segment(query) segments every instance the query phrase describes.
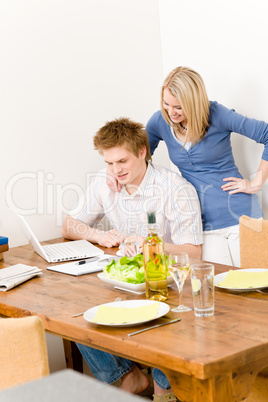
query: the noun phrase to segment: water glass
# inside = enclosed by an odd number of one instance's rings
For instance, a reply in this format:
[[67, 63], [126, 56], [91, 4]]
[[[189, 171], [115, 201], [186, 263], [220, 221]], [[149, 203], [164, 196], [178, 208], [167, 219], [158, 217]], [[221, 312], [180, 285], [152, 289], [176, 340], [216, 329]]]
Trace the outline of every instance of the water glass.
[[139, 254], [140, 248], [139, 241], [139, 237], [137, 234], [136, 236], [132, 235], [130, 237], [130, 235], [124, 239], [120, 244], [120, 249], [123, 257], [124, 256], [130, 257]]
[[133, 256], [137, 255], [140, 251], [140, 238], [138, 229], [139, 229], [138, 225], [136, 221], [130, 220], [130, 221], [125, 223], [120, 226], [120, 231], [119, 229], [120, 235], [120, 248], [122, 256], [132, 257]]
[[195, 264], [191, 266], [191, 270], [192, 274], [191, 279], [192, 291], [195, 316], [200, 317], [206, 317], [214, 315], [214, 265], [207, 263], [201, 263], [199, 264]]

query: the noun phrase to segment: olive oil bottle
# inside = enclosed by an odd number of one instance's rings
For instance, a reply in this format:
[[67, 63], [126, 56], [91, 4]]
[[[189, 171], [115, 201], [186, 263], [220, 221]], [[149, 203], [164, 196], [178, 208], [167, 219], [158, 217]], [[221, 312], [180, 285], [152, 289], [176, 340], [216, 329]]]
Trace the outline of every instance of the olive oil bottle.
[[148, 228], [148, 235], [143, 244], [144, 268], [145, 273], [146, 291], [146, 298], [151, 300], [164, 301], [168, 298], [167, 281], [167, 277], [166, 262], [164, 242], [157, 232], [156, 221], [156, 215], [154, 211], [147, 212]]

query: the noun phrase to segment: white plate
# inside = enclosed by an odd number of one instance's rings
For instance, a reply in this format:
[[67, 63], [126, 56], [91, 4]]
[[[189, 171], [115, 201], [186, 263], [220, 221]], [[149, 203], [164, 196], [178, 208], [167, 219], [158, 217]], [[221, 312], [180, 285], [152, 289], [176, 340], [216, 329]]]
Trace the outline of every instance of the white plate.
[[[128, 326], [133, 326], [151, 321], [161, 317], [168, 313], [170, 309], [169, 305], [165, 303], [161, 302], [159, 302], [159, 306], [157, 315], [155, 318], [131, 323], [114, 324], [110, 324], [98, 323], [94, 322], [94, 324], [100, 325], [111, 326], [121, 327]], [[114, 302], [104, 304], [104, 305], [112, 307], [119, 307], [132, 308], [144, 306], [150, 304], [154, 303], [157, 301], [149, 300], [128, 300], [124, 301]], [[91, 322], [94, 318], [97, 312], [99, 306], [96, 306], [86, 311], [83, 316], [86, 321]]]
[[[96, 275], [103, 281], [114, 286], [115, 287], [121, 288], [123, 290], [137, 292], [141, 292], [145, 293], [145, 283], [139, 284], [135, 284], [119, 281], [106, 277], [103, 273], [100, 273]], [[167, 284], [170, 285], [174, 282], [174, 281], [171, 275], [167, 278]]]
[[[227, 275], [229, 271], [214, 276], [214, 286], [216, 286], [218, 288], [228, 290], [235, 292], [255, 291], [255, 290], [267, 288], [267, 286], [260, 287], [246, 288], [242, 288], [236, 289], [238, 288], [223, 287], [218, 285], [218, 283], [222, 282], [225, 278]], [[267, 269], [257, 268], [251, 268], [247, 269], [239, 269], [239, 271], [248, 272], [258, 272], [267, 271]]]

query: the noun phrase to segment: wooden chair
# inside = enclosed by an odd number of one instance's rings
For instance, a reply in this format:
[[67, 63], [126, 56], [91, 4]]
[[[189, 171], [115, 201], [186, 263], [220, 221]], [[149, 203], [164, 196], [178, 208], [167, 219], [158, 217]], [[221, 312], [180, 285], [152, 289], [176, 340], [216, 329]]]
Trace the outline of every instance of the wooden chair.
[[240, 248], [241, 268], [268, 268], [268, 220], [256, 219], [251, 218], [246, 215], [241, 216], [239, 221], [240, 239]]
[[[239, 222], [240, 238], [240, 250], [241, 268], [268, 268], [268, 220], [255, 219], [242, 215]], [[248, 402], [268, 402], [268, 367], [259, 373], [256, 378], [253, 389], [249, 396], [245, 401]]]
[[49, 374], [49, 370], [47, 350], [45, 335], [42, 320], [37, 316], [30, 316], [22, 318], [8, 318], [0, 319], [0, 390], [34, 380]]

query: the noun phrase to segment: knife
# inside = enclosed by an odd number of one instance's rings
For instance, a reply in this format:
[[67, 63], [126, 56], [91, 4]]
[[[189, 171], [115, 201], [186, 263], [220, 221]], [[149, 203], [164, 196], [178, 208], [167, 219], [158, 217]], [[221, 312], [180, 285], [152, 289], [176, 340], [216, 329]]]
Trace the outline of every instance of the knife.
[[144, 329], [133, 332], [126, 334], [129, 336], [135, 335], [141, 333], [145, 331], [159, 327], [173, 323], [174, 323], [181, 320], [181, 318], [176, 318], [178, 319], [171, 320], [167, 322], [155, 325], [154, 326], [148, 327]]

